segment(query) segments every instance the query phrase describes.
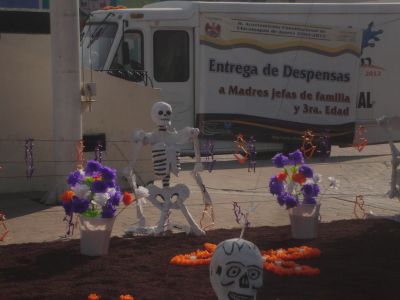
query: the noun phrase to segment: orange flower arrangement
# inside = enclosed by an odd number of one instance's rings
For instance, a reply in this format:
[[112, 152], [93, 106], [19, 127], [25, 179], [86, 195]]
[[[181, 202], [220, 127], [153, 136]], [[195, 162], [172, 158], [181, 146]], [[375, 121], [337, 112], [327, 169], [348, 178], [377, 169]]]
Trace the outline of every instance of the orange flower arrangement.
[[[293, 247], [286, 250], [284, 249], [261, 251], [262, 256], [265, 260], [263, 266], [265, 270], [272, 272], [280, 276], [314, 276], [320, 273], [320, 269], [298, 264], [292, 260], [302, 259], [306, 259], [320, 256], [321, 252], [319, 249], [306, 246], [301, 246], [299, 247]], [[210, 263], [212, 255], [218, 245], [210, 243], [205, 243], [204, 246], [205, 250], [197, 250], [194, 252], [187, 254], [175, 255], [170, 261], [171, 264], [176, 265], [190, 266], [201, 265], [207, 265]]]
[[197, 251], [187, 254], [183, 254], [174, 256], [170, 261], [171, 264], [176, 265], [187, 265], [185, 266], [192, 265], [207, 265], [210, 263], [212, 255], [213, 254], [206, 250], [195, 250]]
[[319, 274], [320, 272], [319, 268], [314, 268], [304, 265], [297, 264], [292, 260], [312, 258], [320, 256], [321, 251], [319, 249], [306, 246], [288, 248], [288, 250], [283, 249], [263, 251], [261, 252], [264, 259], [265, 259], [264, 268], [265, 269], [274, 273], [281, 276], [301, 275], [306, 276], [314, 276]]
[[204, 245], [203, 245], [205, 249], [211, 253], [213, 253], [217, 247], [217, 245], [216, 244], [208, 243], [204, 243]]
[[100, 300], [100, 295], [99, 297], [96, 293], [92, 293], [88, 295], [88, 300]]
[[134, 300], [136, 299], [132, 296], [128, 294], [126, 295], [120, 295], [120, 298], [118, 299], [123, 300]]
[[273, 250], [262, 251], [262, 255], [267, 261], [282, 260], [291, 260], [304, 259], [316, 257], [320, 256], [321, 252], [319, 249], [306, 246], [302, 246], [300, 247], [295, 247], [286, 249], [288, 250], [283, 249]]
[[309, 266], [296, 264], [296, 263], [292, 261], [276, 260], [272, 262], [265, 262], [263, 266], [265, 270], [272, 272], [280, 276], [294, 276], [292, 275], [301, 276], [314, 276], [320, 274], [320, 270], [317, 268], [313, 268]]

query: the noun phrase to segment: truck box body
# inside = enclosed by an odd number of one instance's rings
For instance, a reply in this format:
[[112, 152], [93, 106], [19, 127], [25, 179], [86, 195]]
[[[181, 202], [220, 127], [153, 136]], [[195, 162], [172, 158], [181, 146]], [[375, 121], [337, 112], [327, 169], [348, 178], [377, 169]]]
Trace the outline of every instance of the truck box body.
[[[140, 60], [140, 69], [145, 71], [156, 87], [161, 89], [161, 98], [172, 105], [174, 110], [173, 126], [179, 129], [185, 126], [195, 126], [200, 128], [203, 138], [217, 140], [217, 150], [232, 148], [235, 137], [238, 133], [255, 137], [258, 143], [268, 150], [274, 150], [284, 143], [299, 143], [305, 130], [311, 130], [316, 136], [329, 135], [332, 143], [342, 145], [351, 145], [359, 126], [364, 126], [369, 143], [387, 142], [387, 137], [376, 124], [375, 118], [399, 114], [400, 103], [396, 98], [400, 91], [400, 62], [396, 56], [400, 49], [400, 4], [393, 3], [317, 4], [178, 2], [173, 1], [153, 4], [141, 9], [131, 9], [94, 12], [90, 21], [94, 26], [116, 23], [115, 36], [101, 69], [122, 68], [124, 64], [115, 65], [122, 55], [121, 45], [126, 41], [131, 54]], [[86, 36], [94, 35], [89, 23], [86, 27]], [[134, 35], [135, 44], [129, 41], [129, 35]]]

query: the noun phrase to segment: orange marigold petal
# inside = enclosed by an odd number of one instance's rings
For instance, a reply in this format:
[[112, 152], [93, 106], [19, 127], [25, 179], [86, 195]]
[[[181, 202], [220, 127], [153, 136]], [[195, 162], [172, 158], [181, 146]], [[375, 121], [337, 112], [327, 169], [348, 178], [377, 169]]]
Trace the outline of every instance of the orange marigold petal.
[[92, 293], [88, 295], [88, 300], [99, 300], [100, 298], [100, 296], [96, 295], [98, 294]]

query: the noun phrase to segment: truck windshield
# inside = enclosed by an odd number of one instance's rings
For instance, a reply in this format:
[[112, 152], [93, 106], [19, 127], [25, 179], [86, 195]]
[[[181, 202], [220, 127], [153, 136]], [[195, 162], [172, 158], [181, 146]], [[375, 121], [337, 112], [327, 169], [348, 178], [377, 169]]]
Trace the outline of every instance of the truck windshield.
[[103, 69], [109, 54], [109, 52], [115, 37], [117, 29], [117, 24], [113, 23], [88, 23], [84, 28], [81, 35], [82, 37], [81, 45], [82, 47], [82, 62], [84, 66], [96, 70], [101, 70]]

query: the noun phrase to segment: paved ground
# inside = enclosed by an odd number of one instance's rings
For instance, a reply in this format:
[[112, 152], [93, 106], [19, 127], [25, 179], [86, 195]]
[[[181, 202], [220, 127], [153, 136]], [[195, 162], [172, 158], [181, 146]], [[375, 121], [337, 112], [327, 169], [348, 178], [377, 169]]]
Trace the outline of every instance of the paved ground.
[[[389, 199], [385, 195], [389, 188], [391, 168], [390, 163], [390, 150], [388, 145], [366, 146], [362, 152], [358, 152], [355, 148], [333, 148], [331, 158], [323, 162], [317, 159], [307, 161], [317, 173], [322, 174], [321, 193], [320, 199], [322, 203], [321, 210], [322, 222], [329, 222], [333, 220], [355, 218], [353, 211], [356, 195], [363, 195], [366, 210], [371, 211], [376, 215], [400, 220], [400, 203], [398, 199]], [[203, 179], [213, 200], [216, 221], [214, 228], [228, 228], [237, 227], [232, 210], [232, 202], [236, 200], [244, 210], [256, 206], [249, 218], [252, 226], [261, 226], [266, 225], [273, 226], [289, 224], [288, 213], [284, 208], [280, 207], [268, 191], [267, 187], [269, 178], [278, 170], [271, 165], [270, 160], [259, 160], [257, 168], [255, 173], [247, 171], [247, 167], [241, 165], [230, 156], [218, 156], [214, 170], [210, 174], [207, 170], [202, 173]], [[40, 198], [40, 194], [6, 194], [0, 195], [0, 209], [7, 214], [7, 225], [10, 231], [5, 240], [0, 245], [18, 243], [51, 241], [59, 239], [65, 232], [64, 213], [61, 206], [45, 206], [34, 200]], [[192, 192], [187, 204], [193, 216], [199, 221], [203, 208], [200, 190], [190, 175], [190, 169], [194, 166], [190, 159], [186, 159], [183, 170], [178, 178], [174, 178], [173, 182], [185, 183], [190, 187]], [[131, 205], [118, 216], [113, 231], [113, 235], [121, 236], [126, 228], [137, 222], [135, 205]], [[153, 225], [158, 221], [159, 210], [147, 204], [145, 211], [148, 223]], [[184, 220], [179, 211], [174, 211], [171, 215], [171, 219], [174, 223], [185, 224]], [[331, 189], [327, 178], [331, 176], [335, 177], [339, 183], [338, 189]], [[77, 230], [74, 237], [80, 237]]]

